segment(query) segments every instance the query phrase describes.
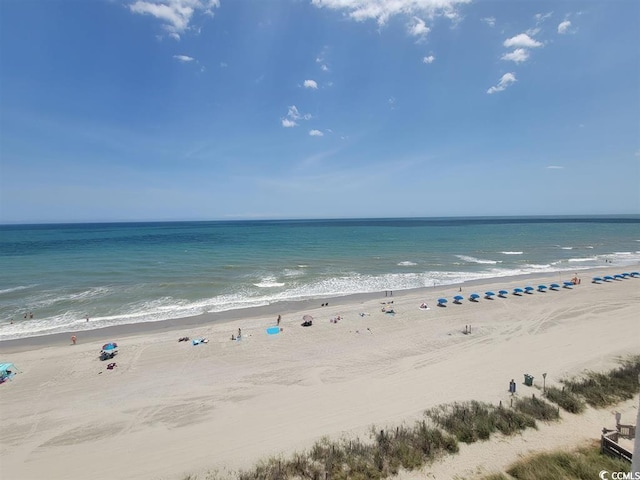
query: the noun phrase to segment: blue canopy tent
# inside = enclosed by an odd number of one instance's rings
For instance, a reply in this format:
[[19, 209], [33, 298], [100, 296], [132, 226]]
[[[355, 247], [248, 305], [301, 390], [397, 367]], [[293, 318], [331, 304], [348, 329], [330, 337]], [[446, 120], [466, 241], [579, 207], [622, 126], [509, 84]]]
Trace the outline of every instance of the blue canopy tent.
[[558, 290], [560, 287], [560, 285], [556, 283], [552, 283], [551, 285], [550, 283], [550, 290]]
[[469, 297], [469, 300], [474, 302], [478, 300], [480, 297], [480, 295], [476, 293], [472, 293]]
[[117, 343], [113, 342], [109, 342], [109, 343], [103, 345], [100, 354], [100, 359], [104, 361], [105, 360], [114, 358], [114, 357], [118, 352], [118, 347]]
[[495, 295], [495, 293], [491, 291], [487, 291], [486, 293], [485, 291], [485, 298], [490, 299]]
[[505, 290], [500, 290], [498, 293], [499, 296], [501, 297], [505, 297], [507, 296], [509, 292]]
[[17, 371], [17, 369], [13, 363], [0, 363], [0, 383], [3, 383], [8, 380], [11, 380]]
[[436, 301], [438, 301], [438, 306], [446, 306], [447, 300], [446, 298], [440, 298]]
[[534, 288], [530, 286], [527, 286], [524, 288], [525, 292], [526, 293], [531, 294], [535, 290]]
[[515, 295], [519, 295], [523, 293], [524, 292], [522, 288], [516, 288], [513, 290], [513, 294]]
[[454, 299], [454, 303], [458, 303], [459, 304], [464, 298], [464, 297], [460, 295], [457, 295], [453, 297]]
[[547, 286], [545, 285], [538, 285], [538, 291], [541, 292], [545, 292], [547, 288]]

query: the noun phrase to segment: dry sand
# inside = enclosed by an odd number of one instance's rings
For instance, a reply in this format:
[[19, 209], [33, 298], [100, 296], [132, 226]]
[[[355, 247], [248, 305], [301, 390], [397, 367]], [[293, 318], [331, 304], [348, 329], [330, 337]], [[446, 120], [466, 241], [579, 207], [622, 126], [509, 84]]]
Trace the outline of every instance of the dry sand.
[[[131, 333], [127, 328], [79, 333], [77, 346], [59, 338], [0, 343], [0, 360], [14, 362], [22, 372], [0, 387], [0, 404], [3, 414], [0, 430], [0, 477], [4, 479], [79, 479], [111, 477], [133, 479], [178, 479], [216, 469], [222, 471], [247, 468], [268, 455], [287, 455], [308, 447], [321, 437], [366, 436], [372, 424], [380, 428], [420, 419], [424, 410], [438, 404], [471, 399], [509, 404], [508, 384], [513, 377], [520, 397], [539, 391], [545, 371], [547, 386], [588, 369], [607, 370], [622, 356], [640, 353], [640, 278], [595, 285], [589, 282], [593, 274], [620, 273], [609, 269], [582, 273], [583, 283], [574, 288], [535, 294], [451, 304], [459, 286], [394, 293], [393, 298], [382, 295], [333, 299], [328, 306], [292, 303], [282, 313], [281, 334], [267, 335], [265, 329], [275, 324], [274, 309], [256, 310], [226, 323], [172, 323], [170, 327], [148, 326], [146, 333]], [[575, 416], [564, 413], [560, 425], [545, 425], [516, 437], [462, 446], [460, 454], [442, 460], [420, 472], [402, 474], [401, 479], [435, 478], [444, 479], [500, 469], [528, 452], [576, 444], [588, 438], [598, 438], [601, 427], [615, 424], [612, 408]], [[465, 295], [560, 281], [557, 274], [538, 278], [509, 278], [461, 286]], [[102, 344], [113, 339], [121, 345], [116, 368], [110, 371], [97, 357]], [[623, 421], [634, 422], [638, 399], [617, 407], [623, 414]], [[183, 336], [208, 338], [210, 343], [196, 346], [177, 340]], [[300, 326], [303, 313], [314, 315], [314, 325], [308, 329]], [[395, 315], [383, 314], [381, 302], [393, 300]], [[535, 376], [534, 388], [522, 385], [524, 372]], [[436, 297], [449, 297], [448, 307], [436, 307]], [[242, 341], [229, 340], [239, 327], [243, 333]], [[425, 312], [417, 307], [425, 300], [431, 308]], [[342, 319], [337, 324], [328, 321], [339, 314]], [[461, 333], [470, 324], [471, 335]]]

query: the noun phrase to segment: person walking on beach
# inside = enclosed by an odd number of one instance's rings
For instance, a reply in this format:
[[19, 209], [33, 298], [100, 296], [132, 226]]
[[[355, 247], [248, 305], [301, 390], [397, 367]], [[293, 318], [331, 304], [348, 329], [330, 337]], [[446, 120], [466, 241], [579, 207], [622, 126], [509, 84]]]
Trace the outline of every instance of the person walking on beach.
[[281, 319], [281, 315], [278, 315], [277, 320], [277, 326], [281, 325], [280, 324]]
[[76, 345], [77, 337], [74, 335], [72, 335], [71, 338], [72, 344], [75, 345]]

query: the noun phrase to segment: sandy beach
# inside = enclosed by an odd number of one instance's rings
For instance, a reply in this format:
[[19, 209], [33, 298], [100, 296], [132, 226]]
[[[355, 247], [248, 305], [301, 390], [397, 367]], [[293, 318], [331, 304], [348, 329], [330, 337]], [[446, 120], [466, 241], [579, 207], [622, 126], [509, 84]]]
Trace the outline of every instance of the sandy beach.
[[[116, 471], [119, 479], [182, 479], [187, 475], [247, 468], [268, 455], [287, 455], [308, 447], [323, 436], [366, 436], [372, 424], [380, 428], [419, 419], [425, 409], [445, 402], [472, 400], [509, 403], [508, 381], [515, 379], [519, 396], [540, 392], [544, 372], [547, 386], [588, 369], [605, 370], [614, 367], [619, 358], [640, 352], [640, 277], [593, 285], [591, 276], [621, 273], [615, 268], [580, 272], [582, 283], [572, 288], [469, 302], [469, 294], [565, 281], [573, 275], [516, 277], [417, 290], [303, 302], [160, 323], [81, 332], [76, 345], [71, 345], [70, 333], [0, 343], [0, 362], [14, 362], [20, 373], [0, 387], [0, 404], [4, 412], [0, 438], [0, 477], [8, 479], [69, 479], [104, 478], [106, 471]], [[403, 474], [400, 479], [450, 478], [497, 470], [533, 451], [578, 444], [588, 438], [598, 438], [601, 427], [614, 425], [613, 410], [590, 411], [579, 416], [563, 413], [560, 425], [545, 425], [506, 441], [497, 439], [461, 448], [460, 454], [433, 464], [420, 473]], [[112, 371], [98, 357], [102, 343], [118, 341], [119, 351]], [[630, 423], [635, 420], [637, 399], [616, 407]], [[282, 316], [280, 334], [268, 335], [266, 329], [275, 325], [278, 314]], [[303, 314], [313, 315], [313, 327], [301, 328]], [[523, 386], [523, 373], [534, 375], [534, 387]], [[177, 341], [184, 337], [209, 339], [207, 344]], [[466, 297], [460, 305], [452, 304], [454, 294]], [[447, 307], [436, 306], [439, 297], [448, 297]], [[230, 340], [241, 328], [242, 340]], [[382, 307], [392, 307], [395, 313], [383, 313]], [[470, 324], [471, 335], [462, 332]], [[429, 310], [418, 308], [425, 301]]]

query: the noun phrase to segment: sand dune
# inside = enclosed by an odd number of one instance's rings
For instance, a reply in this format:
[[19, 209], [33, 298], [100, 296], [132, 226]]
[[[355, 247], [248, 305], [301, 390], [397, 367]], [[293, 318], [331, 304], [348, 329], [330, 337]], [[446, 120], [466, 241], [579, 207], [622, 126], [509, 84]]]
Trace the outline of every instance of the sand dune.
[[[421, 417], [424, 410], [437, 404], [474, 399], [497, 403], [509, 401], [508, 382], [513, 378], [518, 384], [517, 395], [527, 395], [543, 384], [541, 374], [547, 372], [547, 386], [587, 369], [603, 370], [614, 366], [618, 357], [640, 353], [640, 279], [628, 279], [597, 285], [590, 283], [591, 271], [576, 288], [559, 291], [451, 304], [459, 286], [394, 293], [394, 297], [332, 299], [329, 306], [296, 311], [296, 304], [282, 313], [282, 333], [268, 336], [265, 329], [274, 324], [275, 317], [258, 308], [248, 316], [225, 323], [204, 323], [186, 328], [153, 329], [133, 335], [111, 330], [108, 338], [96, 339], [99, 332], [79, 337], [77, 346], [42, 340], [39, 345], [0, 344], [1, 360], [14, 362], [22, 372], [0, 388], [0, 401], [4, 412], [0, 438], [0, 477], [11, 479], [70, 479], [103, 478], [106, 471], [115, 471], [130, 479], [181, 479], [185, 474], [248, 467], [266, 455], [286, 455], [309, 446], [322, 436], [366, 435], [371, 425], [393, 425]], [[532, 450], [573, 443], [589, 436], [596, 437], [611, 412], [597, 411], [577, 417], [564, 414], [563, 426], [544, 426], [508, 442], [497, 440], [462, 448], [461, 454], [431, 466], [419, 476], [407, 474], [401, 478], [452, 478], [456, 475], [496, 468]], [[464, 295], [559, 280], [555, 277], [513, 278], [461, 286]], [[113, 371], [97, 358], [101, 344], [109, 340], [119, 341], [120, 349]], [[209, 343], [195, 346], [177, 339], [184, 336], [209, 338]], [[300, 326], [303, 314], [314, 315], [314, 325], [306, 329]], [[624, 415], [634, 419], [637, 402], [624, 405]], [[524, 372], [535, 376], [534, 387], [522, 386]], [[392, 300], [395, 315], [383, 313], [381, 303]], [[436, 307], [435, 298], [449, 297], [448, 307]], [[243, 333], [242, 341], [229, 340], [239, 327]], [[431, 307], [427, 311], [417, 308], [425, 300]], [[462, 334], [466, 325], [471, 325], [471, 335]], [[332, 324], [329, 319], [340, 315], [341, 321]], [[599, 270], [599, 274], [619, 272]]]

